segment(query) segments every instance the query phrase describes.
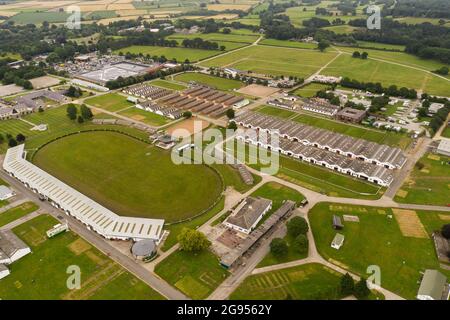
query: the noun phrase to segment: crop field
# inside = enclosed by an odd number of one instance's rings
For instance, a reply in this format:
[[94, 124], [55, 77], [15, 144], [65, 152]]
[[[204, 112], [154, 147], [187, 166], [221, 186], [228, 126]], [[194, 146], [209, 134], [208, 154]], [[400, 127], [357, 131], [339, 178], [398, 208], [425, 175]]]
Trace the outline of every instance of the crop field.
[[209, 33], [207, 34], [175, 34], [171, 35], [166, 39], [173, 39], [180, 40], [187, 39], [202, 38], [200, 39], [216, 42], [234, 42], [250, 44], [257, 40], [259, 36], [258, 34], [250, 33], [243, 34], [243, 33], [239, 34], [235, 34], [231, 33], [230, 34], [218, 33]]
[[298, 48], [301, 49], [315, 49], [317, 48], [317, 44], [312, 43], [308, 43], [297, 41], [293, 41], [289, 40], [289, 41], [284, 40], [270, 39], [263, 39], [257, 44], [264, 45], [280, 47]]
[[199, 253], [195, 254], [178, 250], [159, 263], [155, 268], [156, 273], [179, 290], [188, 296], [194, 299], [205, 299], [212, 293], [214, 289], [221, 284], [230, 273], [219, 265], [219, 260], [211, 251], [204, 250]]
[[[427, 222], [421, 218], [434, 212], [420, 211], [416, 213], [419, 217], [418, 226], [427, 230], [427, 236], [423, 238], [403, 236], [400, 225], [404, 221], [399, 221], [390, 208], [371, 207], [342, 204], [326, 203], [319, 203], [309, 211], [309, 218], [318, 250], [324, 258], [332, 261], [341, 266], [361, 275], [366, 275], [366, 270], [369, 265], [378, 265], [382, 271], [381, 286], [408, 299], [414, 299], [418, 289], [422, 272], [426, 269], [438, 269], [449, 277], [450, 270], [440, 269], [430, 234], [431, 228], [426, 225], [433, 223], [433, 227], [437, 225], [435, 221]], [[344, 229], [339, 231], [346, 237], [343, 245], [339, 250], [329, 247], [336, 232], [332, 227], [332, 215], [339, 215], [341, 218], [345, 215], [358, 216], [359, 222], [344, 221]], [[441, 225], [446, 222], [442, 220]]]
[[115, 112], [135, 105], [131, 102], [127, 101], [127, 97], [116, 93], [109, 93], [102, 95], [96, 97], [90, 98], [85, 101], [86, 104], [91, 105], [95, 107], [101, 108], [108, 111]]
[[[169, 151], [165, 151], [122, 134], [111, 132], [87, 132], [66, 137], [46, 145], [36, 153], [33, 162], [40, 167], [90, 197], [119, 215], [154, 218], [161, 218], [169, 222], [179, 221], [196, 215], [209, 208], [221, 194], [223, 186], [219, 175], [209, 167], [202, 165], [177, 165], [172, 162]], [[73, 149], [73, 144], [77, 146], [76, 150]]]
[[229, 299], [236, 300], [284, 300], [288, 299], [297, 300], [320, 300], [341, 299], [338, 288], [340, 282], [341, 274], [329, 268], [319, 264], [314, 263], [252, 275], [246, 278], [231, 295]]
[[245, 85], [242, 82], [235, 80], [223, 78], [218, 77], [200, 73], [184, 73], [174, 77], [174, 80], [189, 83], [190, 81], [194, 81], [198, 83], [214, 87], [217, 89], [226, 91], [240, 88]]
[[[415, 88], [433, 95], [439, 95], [446, 96], [450, 95], [450, 81], [440, 78], [435, 75], [428, 72], [406, 67], [393, 63], [379, 61], [370, 59], [366, 60], [352, 58], [350, 55], [341, 55], [324, 70], [323, 69], [322, 74], [327, 75], [349, 77], [349, 78], [367, 82], [379, 82], [386, 86], [395, 84], [399, 87]], [[402, 54], [395, 52], [390, 52], [384, 54]]]
[[[45, 232], [56, 224], [57, 220], [45, 214], [37, 217], [13, 229], [14, 233], [29, 245], [32, 252], [10, 266], [11, 274], [0, 281], [0, 298], [4, 300], [88, 300], [102, 299], [113, 300], [135, 299], [156, 300], [165, 299], [162, 296], [77, 235], [70, 231], [59, 235], [51, 239], [47, 238]], [[65, 270], [71, 265], [78, 265], [81, 270], [81, 288], [77, 290], [68, 290], [66, 283], [68, 275]]]
[[65, 12], [22, 12], [10, 18], [9, 21], [13, 21], [18, 24], [28, 24], [26, 23], [40, 24], [45, 21], [52, 23], [61, 22], [65, 22], [69, 16], [69, 14]]
[[308, 76], [316, 71], [330, 60], [335, 57], [336, 53], [332, 52], [326, 52], [322, 53], [317, 51], [288, 48], [280, 48], [268, 46], [252, 46], [241, 50], [229, 53], [229, 54], [206, 61], [200, 64], [206, 67], [231, 67], [243, 70], [248, 70], [259, 73], [271, 75], [280, 75], [304, 77]]
[[446, 206], [450, 203], [449, 195], [450, 193], [450, 164], [450, 157], [428, 153], [419, 160], [409, 177], [404, 183], [400, 190], [396, 193], [395, 201], [402, 203], [411, 203]]
[[130, 46], [116, 51], [115, 54], [120, 52], [125, 53], [129, 52], [135, 54], [141, 53], [145, 55], [149, 54], [151, 56], [164, 56], [168, 59], [175, 59], [178, 61], [182, 62], [187, 59], [191, 62], [199, 61], [212, 56], [217, 55], [222, 53], [222, 51], [216, 50], [211, 50], [195, 49], [175, 47], [175, 48], [152, 46]]

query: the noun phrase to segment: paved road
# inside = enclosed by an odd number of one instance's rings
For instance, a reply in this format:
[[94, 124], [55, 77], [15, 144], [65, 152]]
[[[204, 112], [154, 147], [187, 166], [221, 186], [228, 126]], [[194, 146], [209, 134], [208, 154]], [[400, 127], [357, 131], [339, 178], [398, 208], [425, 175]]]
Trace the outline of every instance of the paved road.
[[[75, 219], [64, 214], [64, 217], [68, 222], [70, 229], [79, 235], [136, 276], [160, 293], [169, 299], [180, 300], [188, 299], [187, 297], [160, 278], [140, 265], [134, 262], [134, 260], [123, 254], [118, 250], [112, 246], [103, 238], [99, 235], [87, 229], [82, 223]], [[50, 214], [58, 219], [58, 215], [63, 215], [60, 211], [56, 211], [56, 209], [47, 202], [41, 202], [34, 193], [27, 189], [19, 182], [9, 176], [2, 170], [0, 170], [0, 177], [6, 181], [23, 195], [33, 201], [40, 206], [41, 210]]]

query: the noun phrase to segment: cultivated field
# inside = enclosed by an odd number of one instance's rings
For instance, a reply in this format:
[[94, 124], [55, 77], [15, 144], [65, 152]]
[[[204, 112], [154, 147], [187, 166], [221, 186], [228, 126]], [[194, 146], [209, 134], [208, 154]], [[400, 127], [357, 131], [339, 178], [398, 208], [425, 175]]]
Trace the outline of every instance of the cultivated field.
[[[55, 300], [67, 300], [104, 299], [111, 300], [136, 299], [155, 300], [164, 299], [162, 296], [74, 233], [70, 231], [51, 239], [47, 238], [45, 232], [56, 224], [56, 220], [48, 215], [41, 215], [17, 227], [13, 231], [30, 246], [32, 253], [24, 257], [10, 266], [11, 274], [0, 281], [0, 298], [6, 300], [40, 300], [44, 299]], [[66, 269], [71, 265], [78, 265], [81, 270], [81, 290], [68, 290], [66, 283], [68, 276]]]
[[243, 70], [250, 70], [254, 72], [270, 75], [280, 75], [306, 77], [315, 72], [333, 58], [337, 54], [334, 52], [326, 52], [322, 53], [317, 51], [286, 48], [280, 48], [269, 46], [252, 46], [217, 58], [206, 61], [200, 64], [206, 67], [231, 67]]
[[[381, 286], [396, 293], [405, 298], [414, 299], [418, 289], [422, 272], [426, 269], [439, 269], [439, 263], [436, 257], [432, 241], [429, 237], [431, 230], [423, 221], [421, 217], [436, 213], [420, 211], [415, 213], [421, 218], [413, 224], [409, 221], [402, 220], [398, 221], [398, 216], [394, 214], [390, 208], [381, 208], [328, 203], [319, 203], [310, 210], [309, 218], [318, 250], [324, 258], [328, 259], [341, 266], [361, 275], [366, 275], [366, 270], [369, 265], [378, 265], [381, 270]], [[350, 215], [358, 217], [359, 222], [344, 221], [344, 229], [339, 231], [346, 237], [343, 246], [338, 250], [331, 248], [330, 245], [336, 232], [332, 227], [332, 215]], [[405, 236], [402, 232], [416, 230], [420, 230], [425, 227], [428, 233], [426, 238], [418, 238], [414, 236]], [[440, 269], [444, 274], [450, 275], [448, 270]], [[434, 227], [438, 224], [433, 220]], [[445, 222], [441, 220], [441, 226]]]
[[[170, 152], [162, 150], [121, 134], [110, 132], [88, 132], [67, 137], [48, 144], [37, 152], [34, 158], [36, 164], [53, 175], [120, 215], [166, 219], [167, 222], [173, 222], [189, 218], [199, 214], [210, 207], [220, 195], [222, 191], [221, 179], [215, 171], [203, 165], [175, 165], [170, 158]], [[77, 146], [76, 150], [73, 149], [73, 144]]]
[[399, 191], [397, 193], [395, 199], [396, 202], [405, 203], [410, 203], [436, 205], [447, 206], [450, 202], [449, 196], [450, 190], [450, 172], [449, 157], [428, 153], [419, 160], [414, 169]]

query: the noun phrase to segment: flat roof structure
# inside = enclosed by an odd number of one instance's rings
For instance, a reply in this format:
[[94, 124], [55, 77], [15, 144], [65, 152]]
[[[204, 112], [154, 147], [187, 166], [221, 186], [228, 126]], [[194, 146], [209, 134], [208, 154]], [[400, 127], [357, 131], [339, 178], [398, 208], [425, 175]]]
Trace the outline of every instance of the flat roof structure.
[[447, 280], [446, 276], [437, 270], [426, 269], [424, 274], [418, 291], [417, 298], [421, 300], [448, 300]]
[[281, 206], [281, 207], [272, 214], [257, 228], [244, 240], [244, 242], [228, 252], [228, 253], [221, 258], [220, 264], [226, 268], [230, 268], [235, 265], [238, 260], [253, 247], [254, 244], [260, 239], [281, 219], [294, 209], [296, 205], [296, 203], [287, 199]]
[[442, 154], [448, 156], [450, 156], [450, 139], [447, 139], [443, 138], [440, 142], [437, 148], [437, 153]]
[[164, 219], [155, 219], [139, 218], [119, 216], [46, 172], [28, 161], [24, 157], [24, 145], [22, 144], [15, 147], [8, 149], [3, 163], [3, 167], [6, 172], [23, 183], [30, 189], [49, 200], [54, 206], [61, 209], [82, 222], [91, 229], [108, 239], [119, 239], [123, 240], [132, 239], [136, 240], [145, 239], [152, 239], [156, 241], [160, 240], [163, 233]]
[[108, 65], [100, 69], [79, 74], [77, 77], [86, 80], [103, 85], [109, 81], [115, 80], [120, 77], [125, 78], [144, 74], [155, 68], [159, 66], [153, 66], [142, 64], [127, 62], [119, 62], [119, 63]]
[[25, 249], [29, 249], [29, 247], [18, 237], [10, 230], [0, 231], [0, 261], [4, 261], [10, 259], [20, 250]]

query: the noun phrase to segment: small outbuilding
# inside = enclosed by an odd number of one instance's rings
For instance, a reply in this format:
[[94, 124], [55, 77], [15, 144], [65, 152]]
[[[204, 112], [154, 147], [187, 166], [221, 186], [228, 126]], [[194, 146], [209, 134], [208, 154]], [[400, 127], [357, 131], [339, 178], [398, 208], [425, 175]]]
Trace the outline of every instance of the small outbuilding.
[[15, 195], [14, 191], [9, 188], [8, 187], [4, 185], [0, 185], [0, 201], [3, 201], [8, 199], [14, 196]]
[[424, 274], [421, 282], [417, 296], [417, 299], [422, 300], [449, 300], [449, 289], [446, 276], [437, 270], [427, 269]]
[[333, 227], [335, 230], [339, 230], [343, 229], [344, 225], [343, 225], [340, 217], [336, 215], [333, 215], [333, 219], [332, 224], [333, 222]]
[[439, 144], [437, 148], [437, 153], [440, 154], [447, 156], [450, 156], [450, 139], [442, 139]]
[[339, 250], [342, 245], [343, 245], [345, 237], [341, 234], [337, 232], [331, 244], [331, 247], [337, 250]]
[[146, 260], [152, 257], [156, 254], [156, 245], [154, 241], [150, 239], [143, 239], [145, 240], [141, 240], [134, 243], [131, 249], [131, 252], [136, 259]]
[[10, 272], [8, 268], [4, 264], [0, 264], [0, 279], [4, 278], [10, 274]]

